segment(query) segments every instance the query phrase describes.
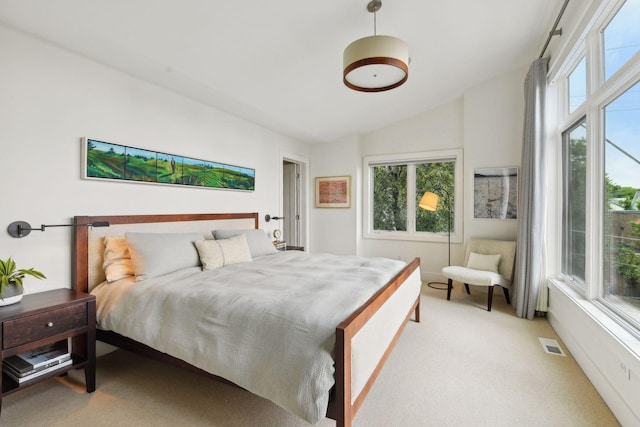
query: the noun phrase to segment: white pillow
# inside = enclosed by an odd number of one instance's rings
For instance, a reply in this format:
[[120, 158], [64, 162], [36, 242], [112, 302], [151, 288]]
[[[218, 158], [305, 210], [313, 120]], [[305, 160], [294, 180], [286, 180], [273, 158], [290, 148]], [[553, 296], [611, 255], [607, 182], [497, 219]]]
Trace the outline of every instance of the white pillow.
[[107, 282], [111, 283], [127, 277], [134, 276], [134, 272], [129, 250], [126, 239], [123, 237], [104, 237], [104, 244], [105, 248], [103, 260], [103, 267]]
[[498, 272], [498, 268], [501, 256], [501, 254], [495, 254], [489, 255], [481, 254], [470, 252], [466, 267], [473, 269], [487, 271]]
[[201, 260], [204, 270], [209, 270], [219, 268], [225, 265], [228, 265], [245, 262], [253, 262], [246, 237], [243, 233], [227, 239], [195, 241], [195, 244]]
[[125, 233], [137, 282], [186, 268], [200, 266], [200, 260], [194, 242], [205, 238], [199, 233], [150, 233], [128, 232]]
[[214, 230], [212, 233], [215, 239], [225, 239], [242, 234], [246, 235], [247, 242], [252, 258], [279, 253], [263, 229], [223, 229], [221, 230]]
[[219, 268], [224, 265], [224, 258], [222, 250], [217, 240], [202, 240], [195, 242], [196, 247], [204, 270], [210, 270]]

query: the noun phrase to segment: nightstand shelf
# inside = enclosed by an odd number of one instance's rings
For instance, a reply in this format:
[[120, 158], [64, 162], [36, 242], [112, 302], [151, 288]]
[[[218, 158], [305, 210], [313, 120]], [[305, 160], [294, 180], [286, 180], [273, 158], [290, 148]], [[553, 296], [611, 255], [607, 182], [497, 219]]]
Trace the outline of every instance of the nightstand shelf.
[[50, 291], [25, 295], [20, 303], [0, 307], [0, 323], [2, 327], [2, 340], [0, 354], [0, 363], [6, 358], [19, 353], [71, 338], [71, 348], [72, 364], [42, 375], [29, 381], [19, 384], [3, 372], [1, 378], [0, 412], [3, 397], [48, 378], [61, 375], [72, 369], [85, 368], [85, 379], [87, 392], [93, 392], [95, 388], [95, 296], [67, 289], [57, 289]]

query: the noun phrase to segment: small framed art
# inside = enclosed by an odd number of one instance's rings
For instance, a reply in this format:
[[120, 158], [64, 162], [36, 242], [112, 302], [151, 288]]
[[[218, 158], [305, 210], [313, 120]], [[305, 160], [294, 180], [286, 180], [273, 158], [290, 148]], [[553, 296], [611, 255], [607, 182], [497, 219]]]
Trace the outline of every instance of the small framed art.
[[316, 177], [315, 180], [316, 194], [315, 203], [315, 207], [320, 208], [350, 208], [351, 204], [351, 176], [335, 176], [333, 177]]
[[493, 168], [475, 169], [474, 174], [474, 218], [487, 219], [517, 219], [518, 177], [518, 167], [497, 167]]

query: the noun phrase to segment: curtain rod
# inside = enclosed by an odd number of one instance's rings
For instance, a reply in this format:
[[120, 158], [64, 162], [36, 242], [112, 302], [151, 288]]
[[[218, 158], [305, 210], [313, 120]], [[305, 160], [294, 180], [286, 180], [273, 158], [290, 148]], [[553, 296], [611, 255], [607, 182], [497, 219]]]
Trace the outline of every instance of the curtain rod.
[[563, 5], [550, 32], [547, 39], [545, 44], [540, 54], [539, 58], [542, 58], [551, 40], [554, 35], [562, 35], [562, 29], [557, 30], [557, 27], [562, 16], [570, 0], [565, 0]]

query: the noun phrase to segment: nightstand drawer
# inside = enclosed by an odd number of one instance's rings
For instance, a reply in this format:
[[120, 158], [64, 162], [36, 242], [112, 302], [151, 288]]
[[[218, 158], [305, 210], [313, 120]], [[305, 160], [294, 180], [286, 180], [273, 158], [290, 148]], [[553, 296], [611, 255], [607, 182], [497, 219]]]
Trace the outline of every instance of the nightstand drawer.
[[6, 349], [25, 344], [71, 330], [82, 327], [87, 325], [87, 321], [86, 304], [75, 304], [70, 306], [23, 318], [3, 322], [3, 349]]

